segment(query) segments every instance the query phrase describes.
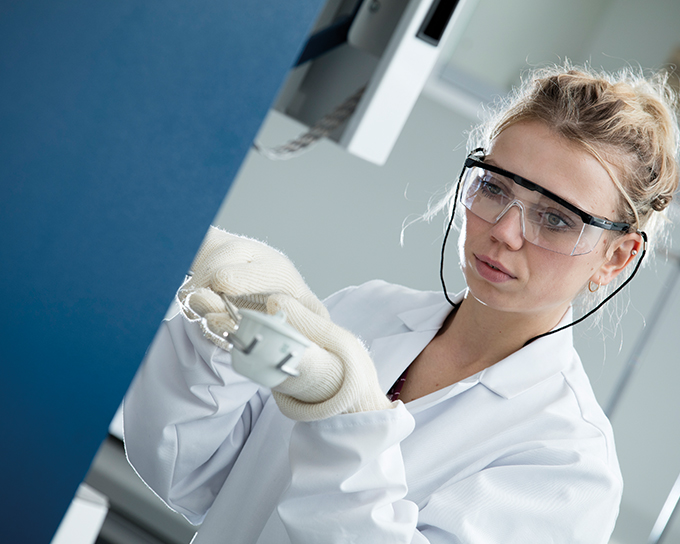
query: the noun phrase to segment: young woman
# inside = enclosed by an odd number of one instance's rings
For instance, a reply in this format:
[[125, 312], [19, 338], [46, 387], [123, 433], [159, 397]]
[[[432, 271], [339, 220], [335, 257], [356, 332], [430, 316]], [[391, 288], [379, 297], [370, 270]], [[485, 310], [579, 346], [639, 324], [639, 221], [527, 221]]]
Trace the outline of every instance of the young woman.
[[[377, 280], [341, 291], [320, 304], [286, 257], [261, 243], [211, 229], [193, 265], [193, 277], [178, 291], [179, 312], [165, 321], [123, 404], [127, 455], [143, 479], [167, 504], [201, 526], [194, 543], [455, 543], [526, 542], [606, 543], [616, 520], [622, 487], [611, 428], [595, 399], [572, 342], [573, 300], [612, 285], [640, 264], [651, 228], [677, 188], [677, 126], [664, 85], [625, 74], [612, 77], [580, 70], [554, 68], [535, 75], [492, 120], [474, 134], [461, 176], [442, 207], [463, 217], [458, 250], [468, 289], [457, 295], [416, 291]], [[300, 363], [300, 376], [287, 378], [271, 392], [234, 372], [227, 347], [232, 322], [226, 304], [272, 312], [283, 309], [290, 323], [313, 342]]]

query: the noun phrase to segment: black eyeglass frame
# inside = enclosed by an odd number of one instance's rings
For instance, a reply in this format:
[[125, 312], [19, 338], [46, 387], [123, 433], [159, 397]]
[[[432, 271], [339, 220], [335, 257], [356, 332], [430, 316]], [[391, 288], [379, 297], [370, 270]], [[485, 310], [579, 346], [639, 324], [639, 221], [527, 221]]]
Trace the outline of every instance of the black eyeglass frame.
[[469, 154], [464, 163], [465, 168], [478, 167], [498, 174], [510, 179], [518, 185], [527, 189], [544, 195], [554, 200], [566, 208], [579, 216], [585, 224], [594, 226], [605, 230], [616, 231], [627, 233], [632, 231], [630, 224], [622, 222], [614, 222], [607, 219], [594, 216], [578, 208], [557, 195], [537, 184], [527, 179], [506, 170], [484, 162], [478, 158], [484, 159], [484, 155], [476, 151]]

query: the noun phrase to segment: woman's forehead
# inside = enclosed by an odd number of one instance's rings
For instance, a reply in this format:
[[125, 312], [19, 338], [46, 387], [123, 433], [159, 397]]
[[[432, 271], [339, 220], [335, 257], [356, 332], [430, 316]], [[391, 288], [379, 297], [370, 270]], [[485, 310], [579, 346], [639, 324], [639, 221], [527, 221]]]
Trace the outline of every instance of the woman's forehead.
[[609, 174], [597, 158], [583, 148], [568, 140], [541, 122], [525, 122], [510, 125], [493, 139], [485, 161], [523, 177], [537, 184], [592, 215], [608, 217], [615, 215], [619, 200], [618, 191]]

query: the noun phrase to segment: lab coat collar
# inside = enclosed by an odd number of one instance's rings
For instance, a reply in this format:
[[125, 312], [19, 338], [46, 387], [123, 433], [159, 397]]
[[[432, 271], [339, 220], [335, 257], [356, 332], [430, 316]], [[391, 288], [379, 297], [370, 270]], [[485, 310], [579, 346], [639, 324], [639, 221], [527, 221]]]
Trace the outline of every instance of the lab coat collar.
[[[559, 332], [539, 339], [524, 347], [480, 373], [480, 382], [493, 392], [506, 399], [512, 398], [555, 375], [559, 373], [569, 365], [574, 356], [572, 329], [569, 328]], [[568, 324], [572, 322], [572, 311], [571, 306], [555, 329]]]
[[[560, 372], [570, 363], [574, 356], [572, 329], [568, 328], [563, 331], [538, 339], [490, 367], [467, 380], [477, 378], [481, 384], [505, 399], [514, 397]], [[431, 305], [400, 313], [398, 316], [412, 332], [438, 331], [451, 311], [451, 306], [446, 300], [435, 305]], [[572, 321], [573, 314], [571, 306], [555, 329], [566, 325]], [[463, 291], [451, 299], [456, 303], [462, 300], [466, 291]]]
[[[434, 305], [430, 305], [403, 312], [398, 315], [399, 319], [410, 329], [414, 331], [439, 330], [450, 313], [453, 309], [449, 302], [445, 300]], [[463, 298], [466, 292], [465, 290], [452, 297], [453, 303], [459, 303]]]

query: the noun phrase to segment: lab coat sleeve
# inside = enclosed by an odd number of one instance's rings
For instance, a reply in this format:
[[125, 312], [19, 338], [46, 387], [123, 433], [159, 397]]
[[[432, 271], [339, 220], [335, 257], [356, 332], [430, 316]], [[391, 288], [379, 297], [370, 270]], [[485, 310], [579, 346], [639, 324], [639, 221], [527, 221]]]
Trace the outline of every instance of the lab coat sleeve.
[[172, 508], [180, 512], [191, 522], [197, 524], [201, 522], [223, 484], [260, 413], [269, 393], [233, 371], [228, 353], [218, 348], [204, 337], [197, 323], [189, 322], [179, 313], [163, 322], [124, 400], [123, 411], [125, 448], [129, 461], [144, 481]]
[[315, 422], [296, 424], [290, 443], [291, 484], [279, 503], [278, 513], [293, 544], [325, 544], [355, 542], [378, 544], [410, 543], [416, 530], [419, 508], [413, 503], [404, 499], [407, 488], [400, 443], [414, 429], [414, 419], [400, 402], [395, 408], [387, 410], [346, 414]]
[[292, 482], [279, 504], [278, 513], [293, 544], [375, 543], [448, 544], [470, 544], [518, 542], [548, 542], [564, 544], [607, 544], [617, 516], [622, 487], [619, 476], [596, 457], [581, 454], [557, 444], [525, 444], [499, 459], [487, 459], [488, 465], [445, 481], [429, 496], [420, 499], [417, 504], [409, 499], [400, 444], [413, 430], [413, 419], [402, 403], [392, 410], [343, 415], [314, 423], [298, 423], [294, 429], [290, 447]]

